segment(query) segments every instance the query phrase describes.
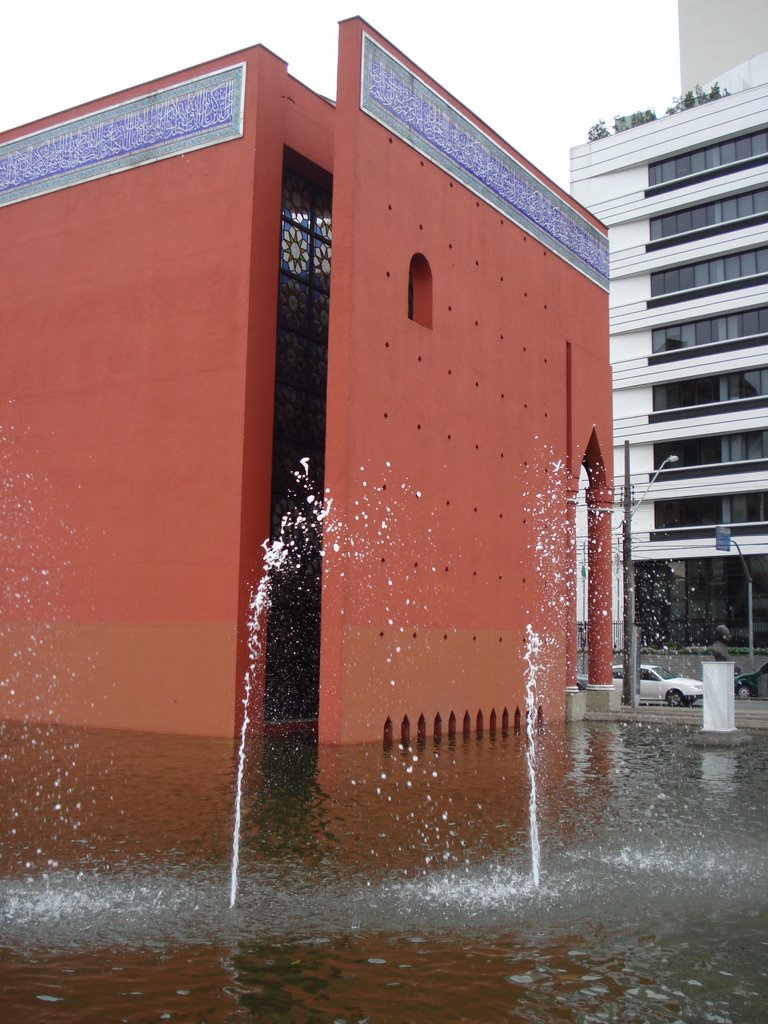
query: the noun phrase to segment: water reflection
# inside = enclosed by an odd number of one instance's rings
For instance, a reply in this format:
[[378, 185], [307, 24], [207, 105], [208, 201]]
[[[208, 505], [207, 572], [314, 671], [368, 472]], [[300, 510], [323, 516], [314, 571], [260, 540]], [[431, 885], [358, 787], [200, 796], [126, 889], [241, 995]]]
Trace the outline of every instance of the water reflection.
[[764, 956], [768, 904], [764, 882], [768, 859], [768, 737], [733, 751], [701, 751], [675, 729], [579, 724], [562, 730], [550, 727], [538, 737], [541, 888], [531, 884], [524, 735], [393, 747], [320, 748], [298, 739], [254, 741], [248, 755], [240, 891], [234, 912], [228, 903], [235, 754], [232, 743], [4, 725], [2, 729], [0, 812], [10, 825], [0, 839], [0, 1009], [7, 1020], [405, 1020], [582, 1021], [750, 1020], [768, 997]]

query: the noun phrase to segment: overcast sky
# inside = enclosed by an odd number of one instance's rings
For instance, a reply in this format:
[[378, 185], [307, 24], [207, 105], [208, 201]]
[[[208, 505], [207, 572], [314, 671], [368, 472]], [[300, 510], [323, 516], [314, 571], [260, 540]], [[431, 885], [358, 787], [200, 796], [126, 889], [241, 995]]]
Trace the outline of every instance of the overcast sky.
[[254, 0], [136, 0], [119, 4], [111, 0], [29, 0], [5, 5], [0, 32], [0, 130], [27, 124], [39, 117], [261, 42], [288, 62], [290, 72], [316, 91], [335, 98], [338, 20], [359, 14], [556, 182], [569, 188], [569, 147], [586, 141], [588, 128], [597, 121], [652, 106], [660, 116], [680, 90], [676, 0], [644, 0], [641, 5], [622, 0], [553, 0], [537, 3], [508, 0], [495, 5], [478, 1], [460, 6], [424, 0], [286, 2]]

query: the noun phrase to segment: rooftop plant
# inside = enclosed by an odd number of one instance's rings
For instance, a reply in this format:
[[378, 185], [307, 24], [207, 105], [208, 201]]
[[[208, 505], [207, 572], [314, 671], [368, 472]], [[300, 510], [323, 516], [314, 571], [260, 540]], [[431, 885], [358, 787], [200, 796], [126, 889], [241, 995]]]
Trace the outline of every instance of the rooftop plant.
[[[612, 130], [606, 125], [605, 119], [601, 119], [588, 130], [588, 142], [594, 142], [637, 126], [658, 119], [654, 108], [647, 108], [628, 115], [615, 115]], [[666, 110], [667, 115], [677, 113], [728, 95], [728, 91], [720, 88], [719, 83], [715, 83], [707, 92], [699, 85], [681, 96], [674, 99], [672, 103]]]

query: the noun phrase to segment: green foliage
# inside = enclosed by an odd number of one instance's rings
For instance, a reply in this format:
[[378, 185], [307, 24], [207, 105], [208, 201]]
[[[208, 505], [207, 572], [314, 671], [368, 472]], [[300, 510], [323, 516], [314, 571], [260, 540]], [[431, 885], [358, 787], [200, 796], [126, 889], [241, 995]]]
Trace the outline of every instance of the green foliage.
[[617, 115], [614, 119], [614, 133], [618, 133], [637, 126], [656, 120], [657, 115], [651, 107], [643, 111], [641, 110], [635, 112], [630, 115], [620, 116]]
[[727, 95], [727, 91], [721, 91], [719, 83], [715, 83], [707, 93], [698, 85], [692, 90], [690, 90], [682, 96], [675, 99], [670, 107], [667, 108], [666, 114], [672, 114], [680, 112], [711, 101], [720, 97]]
[[[720, 88], [719, 83], [715, 83], [707, 92], [699, 85], [682, 96], [674, 99], [672, 103], [666, 110], [666, 114], [674, 114], [728, 95], [728, 91]], [[628, 129], [656, 120], [657, 116], [652, 107], [644, 110], [639, 110], [629, 115], [618, 115], [614, 117], [613, 133], [617, 134]], [[610, 136], [611, 132], [602, 118], [588, 130], [588, 142], [595, 142]]]

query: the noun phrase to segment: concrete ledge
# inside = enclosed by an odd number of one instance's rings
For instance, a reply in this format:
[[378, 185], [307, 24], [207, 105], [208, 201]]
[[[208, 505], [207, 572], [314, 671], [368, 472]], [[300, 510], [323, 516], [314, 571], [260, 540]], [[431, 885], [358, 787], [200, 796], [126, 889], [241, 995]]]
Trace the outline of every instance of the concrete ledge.
[[566, 689], [566, 722], [573, 722], [582, 721], [585, 716], [587, 708], [587, 692], [576, 689]]
[[703, 729], [698, 732], [692, 732], [689, 737], [690, 741], [694, 746], [712, 748], [729, 748], [743, 746], [752, 741], [752, 735], [737, 729], [725, 731]]
[[[635, 722], [647, 724], [662, 724], [687, 728], [691, 730], [696, 727], [698, 733], [702, 732], [703, 716], [702, 708], [671, 708], [664, 706], [644, 706], [633, 708], [621, 706], [616, 711], [592, 710], [588, 705], [585, 720], [594, 721]], [[768, 730], [768, 707], [764, 701], [736, 701], [735, 715], [736, 723], [736, 731], [747, 730]]]
[[621, 706], [621, 693], [612, 685], [608, 686], [588, 686], [586, 692], [586, 704], [587, 712], [616, 712], [620, 710]]

